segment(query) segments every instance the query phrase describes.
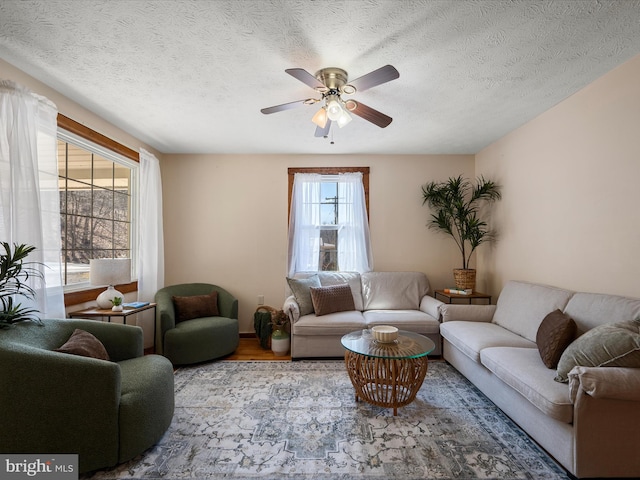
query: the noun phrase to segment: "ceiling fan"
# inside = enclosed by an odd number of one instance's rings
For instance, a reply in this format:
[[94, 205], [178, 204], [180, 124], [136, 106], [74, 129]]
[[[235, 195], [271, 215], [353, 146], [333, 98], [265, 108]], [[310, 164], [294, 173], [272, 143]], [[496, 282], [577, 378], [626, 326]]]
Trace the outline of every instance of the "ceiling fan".
[[317, 125], [315, 137], [324, 137], [328, 135], [332, 122], [336, 122], [340, 128], [349, 123], [352, 119], [350, 114], [354, 114], [382, 128], [386, 127], [392, 122], [392, 118], [358, 101], [351, 99], [344, 100], [341, 95], [351, 95], [390, 81], [399, 78], [399, 73], [392, 65], [387, 65], [349, 82], [346, 70], [334, 67], [324, 68], [318, 71], [313, 75], [301, 68], [286, 69], [285, 72], [314, 89], [317, 93], [321, 94], [321, 99], [310, 98], [261, 109], [262, 114], [270, 114], [304, 105], [312, 105], [319, 102], [323, 102], [322, 106], [311, 119]]

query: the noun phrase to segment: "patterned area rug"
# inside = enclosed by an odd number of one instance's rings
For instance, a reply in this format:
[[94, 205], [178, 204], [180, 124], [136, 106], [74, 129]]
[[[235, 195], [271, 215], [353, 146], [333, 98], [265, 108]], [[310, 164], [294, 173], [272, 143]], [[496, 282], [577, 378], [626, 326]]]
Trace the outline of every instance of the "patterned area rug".
[[157, 445], [129, 463], [81, 477], [85, 479], [235, 479], [372, 480], [453, 479], [568, 479], [566, 473], [496, 407], [452, 367], [442, 361], [431, 361], [423, 386], [412, 404], [399, 409], [397, 418], [390, 410], [355, 401], [353, 389], [342, 361], [299, 361], [295, 362], [217, 362], [179, 369], [176, 373], [176, 409], [173, 423]]

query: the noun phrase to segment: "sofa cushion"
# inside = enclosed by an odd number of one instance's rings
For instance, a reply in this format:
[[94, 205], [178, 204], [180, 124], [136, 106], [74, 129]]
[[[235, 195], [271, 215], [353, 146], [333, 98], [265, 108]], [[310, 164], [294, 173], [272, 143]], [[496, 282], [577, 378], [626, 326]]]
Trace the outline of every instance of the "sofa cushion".
[[564, 312], [573, 318], [577, 325], [579, 335], [599, 325], [625, 321], [632, 319], [640, 318], [640, 299], [636, 299], [613, 295], [590, 293], [575, 293], [565, 307]]
[[365, 322], [362, 312], [356, 310], [333, 313], [319, 317], [313, 314], [303, 316], [291, 326], [293, 335], [322, 336], [329, 335], [333, 336], [340, 335], [344, 335], [353, 331], [366, 328]]
[[203, 295], [181, 296], [172, 296], [176, 315], [175, 319], [176, 323], [182, 322], [196, 318], [210, 317], [219, 315], [218, 306], [218, 292], [214, 290], [209, 294]]
[[321, 286], [318, 274], [303, 278], [287, 278], [287, 281], [292, 292], [300, 309], [300, 315], [307, 315], [314, 312], [310, 289], [312, 287], [319, 287]]
[[547, 314], [557, 309], [563, 310], [573, 293], [567, 290], [548, 286], [516, 281], [508, 281], [499, 296], [493, 322], [535, 343], [538, 328]]
[[555, 373], [542, 363], [537, 350], [529, 348], [499, 347], [483, 349], [480, 355], [482, 364], [500, 379], [519, 393], [535, 406], [547, 415], [559, 421], [566, 423], [571, 423], [573, 419], [573, 407], [570, 397], [569, 390], [566, 386], [553, 381]]
[[575, 339], [576, 333], [576, 325], [573, 319], [559, 310], [555, 310], [546, 316], [539, 328], [536, 337], [536, 342], [542, 361], [548, 368], [555, 369], [562, 354], [568, 345]]
[[538, 355], [536, 344], [512, 332], [493, 323], [484, 322], [462, 321], [453, 321], [440, 324], [440, 332], [442, 336], [456, 348], [476, 362], [480, 362], [480, 353], [484, 348], [504, 346], [530, 348]]
[[346, 311], [355, 310], [354, 302], [351, 287], [347, 284], [342, 284], [323, 287], [310, 287], [310, 291], [314, 310], [316, 316], [320, 316], [332, 313]]
[[426, 275], [421, 272], [366, 272], [361, 275], [364, 304], [364, 310], [419, 310], [421, 298], [429, 292], [429, 284]]
[[559, 361], [556, 379], [559, 382], [568, 382], [568, 375], [572, 368], [576, 366], [602, 367], [611, 366], [640, 368], [640, 320], [636, 320], [603, 325], [593, 328], [579, 337], [567, 347]]
[[377, 325], [391, 325], [400, 329], [422, 334], [439, 334], [440, 324], [437, 319], [424, 312], [415, 310], [368, 310], [363, 313], [367, 329]]
[[103, 344], [95, 336], [88, 332], [80, 329], [75, 329], [67, 341], [61, 346], [55, 349], [56, 352], [64, 353], [99, 359], [102, 360], [110, 360], [109, 356]]

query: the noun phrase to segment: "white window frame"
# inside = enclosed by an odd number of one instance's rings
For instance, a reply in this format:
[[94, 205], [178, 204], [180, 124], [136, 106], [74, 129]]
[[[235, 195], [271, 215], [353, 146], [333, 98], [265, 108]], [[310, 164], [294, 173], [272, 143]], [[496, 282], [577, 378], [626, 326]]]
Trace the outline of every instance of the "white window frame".
[[[289, 180], [288, 209], [288, 218], [291, 222], [291, 216], [293, 188], [294, 181], [296, 173], [309, 173], [321, 175], [321, 182], [333, 183], [338, 181], [340, 174], [349, 173], [360, 173], [362, 176], [362, 185], [364, 189], [366, 216], [369, 217], [369, 167], [317, 167], [293, 168], [288, 169]], [[290, 249], [289, 254], [289, 268], [295, 268], [291, 265], [297, 264], [300, 258], [297, 253], [293, 253]], [[322, 230], [340, 229], [340, 225], [319, 225], [316, 227]], [[322, 250], [319, 254], [317, 271], [323, 271]], [[335, 254], [336, 262], [339, 252], [339, 248], [337, 244]], [[289, 242], [291, 247], [291, 230], [290, 232]], [[339, 261], [338, 263], [337, 267], [340, 268]], [[301, 261], [305, 264], [305, 259]]]
[[[57, 136], [58, 140], [66, 142], [86, 150], [105, 159], [126, 167], [131, 170], [130, 187], [130, 195], [131, 203], [129, 236], [130, 254], [132, 269], [132, 281], [137, 281], [137, 274], [136, 269], [137, 261], [138, 233], [139, 177], [139, 163], [128, 158], [123, 155], [67, 130], [59, 126]], [[65, 293], [85, 290], [92, 287], [89, 282], [81, 282], [63, 286]], [[62, 267], [66, 269], [66, 261], [63, 257], [62, 262]]]

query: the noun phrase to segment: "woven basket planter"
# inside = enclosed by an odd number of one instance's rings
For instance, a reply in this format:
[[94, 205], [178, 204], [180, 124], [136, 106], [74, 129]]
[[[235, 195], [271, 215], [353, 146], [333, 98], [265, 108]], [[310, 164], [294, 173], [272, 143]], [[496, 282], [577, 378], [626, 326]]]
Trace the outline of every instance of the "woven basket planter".
[[455, 284], [458, 289], [471, 289], [475, 292], [476, 274], [476, 269], [453, 269], [454, 280]]

